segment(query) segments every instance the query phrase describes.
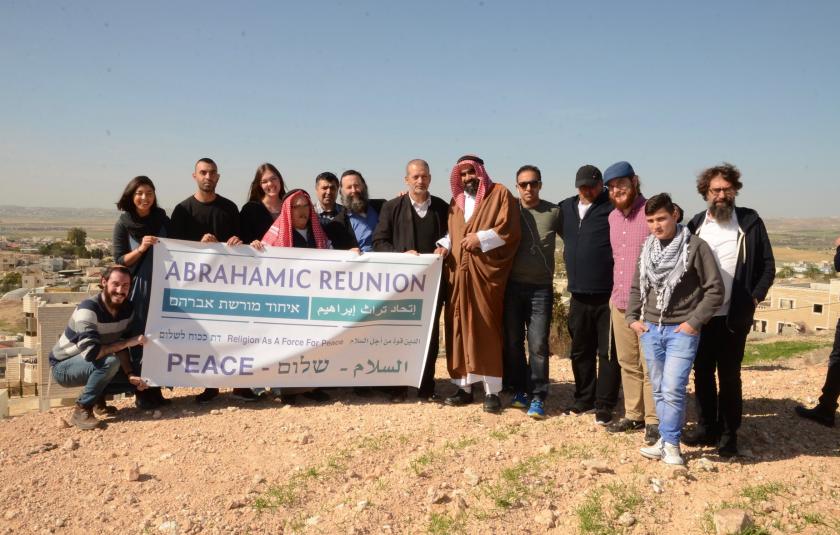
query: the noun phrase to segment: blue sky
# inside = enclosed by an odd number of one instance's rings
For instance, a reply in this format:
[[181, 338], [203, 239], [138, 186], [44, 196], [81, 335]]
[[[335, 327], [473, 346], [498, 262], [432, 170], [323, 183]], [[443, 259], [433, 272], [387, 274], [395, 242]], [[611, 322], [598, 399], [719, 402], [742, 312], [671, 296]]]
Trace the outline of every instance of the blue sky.
[[197, 157], [214, 157], [222, 174], [218, 192], [242, 205], [255, 169], [263, 160], [275, 163], [290, 186], [310, 188], [316, 173], [356, 168], [366, 176], [373, 197], [391, 197], [402, 189], [405, 162], [418, 156], [432, 163], [432, 192], [449, 200], [448, 175], [454, 161], [467, 151], [482, 155], [492, 178], [511, 187], [517, 167], [528, 162], [543, 169], [543, 197], [555, 201], [573, 194], [574, 173], [581, 164], [592, 163], [602, 168], [625, 158], [635, 166], [647, 194], [668, 191], [691, 213], [704, 205], [694, 189], [695, 175], [703, 168], [727, 160], [741, 167], [745, 186], [737, 203], [757, 208], [764, 216], [835, 216], [840, 187], [837, 159], [840, 137], [840, 2], [492, 2], [36, 2], [2, 1], [0, 9], [0, 204], [112, 207], [129, 178], [144, 173], [156, 182], [160, 202], [168, 211], [195, 189], [190, 174]]

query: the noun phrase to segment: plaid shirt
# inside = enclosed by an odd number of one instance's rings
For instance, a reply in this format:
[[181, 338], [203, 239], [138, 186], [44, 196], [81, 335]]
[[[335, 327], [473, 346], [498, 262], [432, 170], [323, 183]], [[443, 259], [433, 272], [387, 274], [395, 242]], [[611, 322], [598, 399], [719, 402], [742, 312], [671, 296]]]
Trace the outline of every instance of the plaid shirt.
[[631, 284], [637, 265], [642, 246], [649, 233], [644, 211], [645, 197], [640, 194], [634, 202], [628, 216], [625, 216], [621, 210], [615, 209], [608, 216], [610, 228], [610, 239], [614, 263], [613, 280], [613, 287], [611, 297], [612, 305], [621, 310], [627, 309]]

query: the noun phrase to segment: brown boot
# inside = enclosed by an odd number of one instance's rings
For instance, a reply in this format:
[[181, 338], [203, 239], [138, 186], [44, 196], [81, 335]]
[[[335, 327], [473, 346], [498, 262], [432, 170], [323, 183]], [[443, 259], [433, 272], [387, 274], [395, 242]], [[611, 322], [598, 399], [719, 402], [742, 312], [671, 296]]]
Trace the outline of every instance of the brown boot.
[[96, 428], [99, 424], [99, 422], [93, 414], [91, 408], [87, 408], [77, 403], [74, 408], [68, 423], [77, 427], [83, 430], [90, 430]]
[[112, 406], [106, 404], [105, 396], [101, 396], [97, 398], [92, 409], [93, 413], [97, 416], [108, 416], [115, 415], [117, 411], [116, 407]]

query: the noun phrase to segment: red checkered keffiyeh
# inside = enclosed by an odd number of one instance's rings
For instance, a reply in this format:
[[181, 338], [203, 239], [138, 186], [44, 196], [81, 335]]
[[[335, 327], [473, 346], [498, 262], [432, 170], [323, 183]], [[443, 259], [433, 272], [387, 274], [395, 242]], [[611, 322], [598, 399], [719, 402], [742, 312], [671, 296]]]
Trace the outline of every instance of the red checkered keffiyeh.
[[280, 214], [275, 221], [262, 238], [262, 243], [266, 245], [280, 247], [293, 247], [293, 237], [292, 233], [296, 231], [292, 222], [292, 204], [296, 198], [303, 196], [309, 204], [309, 232], [313, 232], [312, 233], [318, 249], [328, 249], [328, 240], [323, 230], [318, 217], [315, 211], [309, 196], [304, 190], [298, 189], [288, 193], [283, 201]]
[[477, 207], [483, 198], [493, 186], [493, 182], [485, 170], [483, 160], [477, 156], [473, 155], [467, 155], [460, 158], [453, 168], [450, 177], [450, 182], [452, 194], [459, 208], [464, 211], [464, 189], [460, 174], [461, 168], [471, 165], [475, 168], [477, 177], [479, 180], [479, 187], [476, 195], [475, 206]]

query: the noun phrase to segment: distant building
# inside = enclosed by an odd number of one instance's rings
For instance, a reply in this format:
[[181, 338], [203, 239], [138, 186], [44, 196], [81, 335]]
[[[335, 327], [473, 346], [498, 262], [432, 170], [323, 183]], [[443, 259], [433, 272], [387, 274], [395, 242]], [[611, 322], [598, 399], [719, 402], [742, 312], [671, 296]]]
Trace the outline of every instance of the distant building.
[[[24, 347], [36, 350], [36, 365], [34, 376], [38, 386], [41, 411], [48, 410], [50, 406], [50, 399], [75, 399], [80, 392], [81, 388], [65, 388], [50, 380], [51, 376], [49, 361], [49, 353], [61, 334], [65, 330], [68, 321], [77, 304], [93, 294], [85, 292], [50, 292], [37, 294], [28, 294], [23, 301], [23, 309], [25, 320]], [[22, 373], [26, 373], [25, 366]]]
[[48, 257], [43, 257], [40, 262], [41, 267], [44, 271], [53, 272], [61, 271], [64, 267], [64, 260], [60, 257], [50, 256]]
[[45, 280], [44, 275], [42, 270], [28, 270], [22, 273], [22, 279], [21, 284], [23, 288], [27, 288], [31, 289], [39, 287], [45, 285]]
[[772, 286], [765, 300], [757, 306], [752, 332], [779, 334], [828, 331], [835, 329], [840, 312], [840, 279], [833, 279], [828, 283], [810, 283], [778, 282]]

